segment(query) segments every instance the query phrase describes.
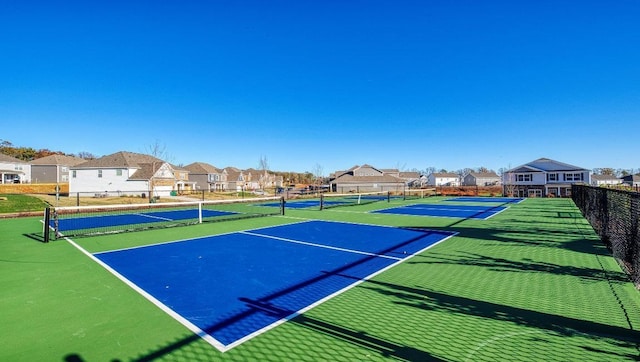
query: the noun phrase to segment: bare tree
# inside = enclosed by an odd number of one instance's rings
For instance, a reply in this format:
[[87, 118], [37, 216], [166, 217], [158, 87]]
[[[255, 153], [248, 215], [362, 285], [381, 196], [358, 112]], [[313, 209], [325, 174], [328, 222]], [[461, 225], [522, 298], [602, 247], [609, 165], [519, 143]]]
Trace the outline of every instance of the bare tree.
[[323, 176], [323, 168], [320, 164], [316, 163], [313, 168], [312, 171], [314, 179], [314, 183], [316, 187], [318, 190], [322, 182]]
[[261, 172], [261, 174], [258, 181], [261, 189], [264, 190], [265, 186], [267, 185], [268, 179], [268, 171], [269, 167], [267, 157], [265, 156], [261, 156], [259, 160], [259, 164], [258, 168]]

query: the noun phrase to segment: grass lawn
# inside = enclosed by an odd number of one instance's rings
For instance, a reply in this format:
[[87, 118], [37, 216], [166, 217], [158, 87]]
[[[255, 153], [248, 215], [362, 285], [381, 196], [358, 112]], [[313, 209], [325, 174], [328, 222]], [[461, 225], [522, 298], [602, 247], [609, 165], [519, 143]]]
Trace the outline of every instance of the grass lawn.
[[0, 214], [9, 213], [16, 213], [29, 212], [42, 211], [48, 206], [45, 202], [38, 198], [31, 196], [27, 195], [15, 194], [5, 194], [0, 196]]
[[[93, 252], [244, 230], [308, 219], [318, 219], [390, 226], [455, 231], [459, 234], [344, 292], [297, 317], [226, 352], [219, 352], [65, 240], [43, 244], [27, 236], [42, 229], [39, 218], [0, 219], [0, 311], [0, 324], [3, 328], [0, 360], [13, 361], [214, 361], [366, 361], [389, 360], [431, 361], [636, 361], [640, 355], [640, 295], [569, 199], [528, 199], [489, 219], [480, 220], [368, 213], [391, 205], [383, 202], [328, 210], [286, 210], [288, 215], [77, 239], [73, 240], [87, 251]], [[441, 203], [446, 199], [436, 197], [413, 202]]]

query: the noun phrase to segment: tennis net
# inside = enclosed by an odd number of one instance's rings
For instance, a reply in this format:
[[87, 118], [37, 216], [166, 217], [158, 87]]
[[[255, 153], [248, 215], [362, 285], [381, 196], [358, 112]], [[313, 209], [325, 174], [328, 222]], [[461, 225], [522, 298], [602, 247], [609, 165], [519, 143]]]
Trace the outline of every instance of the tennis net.
[[381, 201], [385, 201], [389, 202], [390, 198], [390, 193], [386, 191], [384, 192], [358, 193], [338, 194], [321, 194], [320, 203], [320, 210], [328, 208], [358, 205], [371, 203]]
[[404, 190], [403, 191], [403, 198], [404, 200], [417, 199], [425, 198], [430, 196], [434, 193], [434, 189], [406, 189]]
[[250, 199], [203, 201], [137, 204], [46, 208], [44, 218], [45, 242], [51, 239], [66, 236], [92, 235], [160, 228], [211, 222], [233, 220], [254, 217], [278, 215], [284, 215], [284, 201], [282, 197], [267, 197]]

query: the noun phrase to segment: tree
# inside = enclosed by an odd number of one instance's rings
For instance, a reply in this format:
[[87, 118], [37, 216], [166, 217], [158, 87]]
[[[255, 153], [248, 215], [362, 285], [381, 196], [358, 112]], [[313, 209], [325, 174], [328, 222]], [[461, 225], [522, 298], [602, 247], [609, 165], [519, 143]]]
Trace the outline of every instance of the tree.
[[78, 153], [76, 157], [78, 157], [87, 160], [92, 160], [96, 158], [96, 156], [91, 153], [84, 151], [82, 151]]
[[261, 172], [261, 174], [259, 178], [259, 184], [260, 188], [264, 190], [265, 187], [267, 182], [268, 176], [268, 171], [269, 167], [268, 163], [267, 158], [266, 156], [261, 156], [259, 160], [259, 164], [258, 168]]
[[323, 168], [320, 164], [316, 163], [313, 168], [312, 171], [314, 178], [314, 183], [317, 189], [318, 188], [319, 188], [323, 180]]

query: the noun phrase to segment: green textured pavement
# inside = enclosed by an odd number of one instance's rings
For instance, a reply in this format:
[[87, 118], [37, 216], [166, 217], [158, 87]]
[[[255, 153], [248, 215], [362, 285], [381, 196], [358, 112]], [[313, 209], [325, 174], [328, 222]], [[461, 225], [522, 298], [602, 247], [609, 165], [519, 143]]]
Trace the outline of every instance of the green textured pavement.
[[[82, 247], [91, 252], [235, 231], [292, 222], [305, 218], [454, 231], [460, 233], [295, 318], [224, 353], [210, 346], [63, 239], [46, 244], [39, 242], [39, 218], [0, 219], [0, 293], [1, 361], [352, 361], [387, 360], [432, 361], [608, 361], [638, 360], [640, 355], [640, 296], [570, 199], [528, 199], [485, 221], [369, 213], [365, 211], [391, 206], [383, 203], [324, 210], [287, 210], [286, 217], [271, 217], [88, 238], [73, 239]], [[442, 198], [430, 198], [413, 202], [437, 203], [446, 201]]]

